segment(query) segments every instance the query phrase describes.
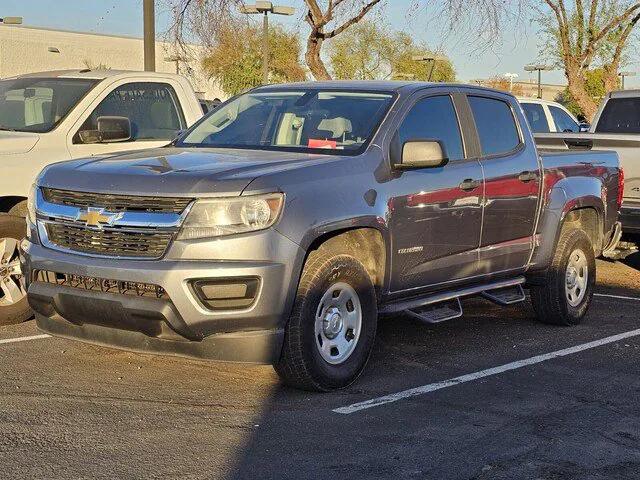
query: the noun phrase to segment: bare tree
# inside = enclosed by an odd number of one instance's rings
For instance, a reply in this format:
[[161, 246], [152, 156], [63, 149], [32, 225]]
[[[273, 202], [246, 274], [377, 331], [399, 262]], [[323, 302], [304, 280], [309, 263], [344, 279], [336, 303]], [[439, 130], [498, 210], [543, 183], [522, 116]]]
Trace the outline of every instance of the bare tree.
[[335, 37], [363, 19], [381, 0], [364, 1], [360, 0], [328, 0], [322, 4], [315, 0], [304, 0], [307, 7], [305, 20], [311, 28], [307, 41], [307, 46], [305, 56], [306, 63], [312, 74], [316, 80], [323, 80], [332, 79], [325, 66], [321, 56], [322, 47], [325, 41]]
[[552, 40], [552, 48], [556, 49], [553, 53], [563, 68], [567, 79], [569, 92], [587, 117], [592, 118], [597, 108], [596, 100], [589, 94], [587, 87], [588, 72], [595, 67], [603, 68], [602, 80], [606, 92], [615, 89], [618, 84], [618, 72], [622, 62], [625, 49], [628, 45], [634, 28], [640, 19], [640, 2], [619, 0], [576, 0], [570, 3], [563, 0], [544, 0], [544, 4], [552, 10], [547, 30]]

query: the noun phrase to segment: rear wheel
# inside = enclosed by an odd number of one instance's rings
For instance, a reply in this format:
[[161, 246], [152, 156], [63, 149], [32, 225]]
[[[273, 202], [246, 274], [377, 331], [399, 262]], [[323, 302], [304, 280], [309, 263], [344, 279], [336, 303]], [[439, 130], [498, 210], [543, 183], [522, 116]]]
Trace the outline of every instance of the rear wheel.
[[31, 317], [32, 313], [27, 301], [26, 290], [24, 286], [18, 253], [18, 243], [25, 236], [26, 230], [25, 219], [9, 215], [0, 215], [0, 325], [5, 325], [23, 322]]
[[557, 245], [552, 263], [547, 272], [543, 286], [532, 287], [530, 293], [535, 312], [539, 320], [545, 323], [567, 326], [578, 324], [587, 312], [592, 299], [596, 273], [595, 258], [592, 244], [588, 236], [582, 229], [567, 229], [562, 232]]
[[353, 257], [346, 255], [330, 255], [314, 251], [305, 265], [298, 289], [294, 308], [286, 329], [283, 350], [275, 369], [286, 384], [297, 388], [316, 391], [328, 391], [348, 386], [358, 377], [366, 365], [374, 342], [377, 322], [377, 306], [374, 286], [363, 265]]

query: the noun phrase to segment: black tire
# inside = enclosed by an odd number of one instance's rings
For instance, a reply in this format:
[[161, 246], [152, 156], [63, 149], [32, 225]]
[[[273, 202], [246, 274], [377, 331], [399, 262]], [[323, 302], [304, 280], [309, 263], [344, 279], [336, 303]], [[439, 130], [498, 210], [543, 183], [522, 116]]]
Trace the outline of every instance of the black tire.
[[[538, 320], [544, 323], [565, 326], [578, 325], [586, 313], [592, 300], [596, 275], [595, 257], [592, 243], [587, 235], [583, 230], [575, 228], [564, 228], [557, 244], [552, 262], [543, 281], [544, 286], [535, 286], [530, 289], [531, 299]], [[567, 269], [571, 255], [578, 251], [584, 252], [587, 267], [586, 286], [582, 299], [575, 305], [571, 305], [566, 293], [567, 275]]]
[[[331, 255], [316, 250], [307, 260], [300, 280], [292, 313], [286, 327], [284, 344], [280, 359], [274, 367], [284, 383], [292, 387], [313, 391], [329, 391], [346, 387], [355, 381], [364, 369], [370, 355], [375, 339], [377, 323], [377, 303], [375, 291], [372, 281], [362, 264], [350, 255]], [[320, 352], [318, 344], [321, 340], [316, 334], [315, 329], [317, 312], [321, 311], [320, 300], [339, 283], [347, 284], [357, 295], [361, 312], [361, 323], [359, 336], [349, 355], [342, 363], [332, 364], [325, 360]], [[326, 310], [323, 302], [322, 310]]]
[[[0, 289], [0, 325], [7, 325], [20, 323], [29, 319], [32, 315], [26, 296], [17, 302], [7, 305], [2, 302], [4, 298], [4, 292]], [[10, 238], [20, 241], [25, 237], [26, 231], [25, 219], [23, 218], [4, 214], [0, 216], [0, 239]], [[5, 281], [4, 276], [0, 281]], [[0, 264], [0, 270], [4, 267]]]

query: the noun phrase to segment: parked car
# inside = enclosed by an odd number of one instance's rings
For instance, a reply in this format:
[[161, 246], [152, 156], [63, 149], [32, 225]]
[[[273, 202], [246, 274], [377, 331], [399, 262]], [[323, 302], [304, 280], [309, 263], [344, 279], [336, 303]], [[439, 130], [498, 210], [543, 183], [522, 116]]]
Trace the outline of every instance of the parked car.
[[522, 287], [529, 288], [535, 312], [542, 323], [577, 325], [590, 307], [595, 276], [595, 257], [610, 247], [615, 234], [623, 184], [615, 152], [539, 152], [516, 99], [509, 94], [473, 86], [392, 82], [327, 82], [264, 86], [242, 95], [213, 111], [166, 148], [66, 162], [46, 167], [32, 190], [27, 238], [21, 244], [22, 266], [38, 328], [53, 335], [130, 350], [221, 360], [272, 364], [287, 384], [304, 389], [324, 391], [348, 386], [362, 373], [374, 343], [378, 315], [407, 311], [426, 322], [439, 322], [462, 315], [460, 298], [480, 294], [502, 306], [526, 300]]
[[578, 119], [561, 104], [559, 103], [536, 98], [518, 97], [520, 103], [531, 128], [534, 133], [567, 132], [585, 132], [589, 130], [589, 125], [584, 118]]
[[220, 99], [216, 98], [212, 100], [210, 100], [200, 99], [199, 101], [202, 109], [205, 114], [206, 114], [220, 106], [222, 102]]
[[541, 147], [548, 149], [593, 150], [613, 150], [618, 153], [625, 175], [625, 187], [621, 217], [624, 232], [634, 234], [640, 233], [640, 164], [638, 160], [640, 153], [640, 90], [614, 91], [605, 96], [593, 120], [588, 134], [573, 135], [568, 133], [556, 134], [536, 135], [536, 140]]
[[31, 315], [18, 266], [17, 244], [25, 232], [26, 201], [30, 187], [44, 166], [64, 160], [160, 146], [169, 143], [180, 130], [184, 130], [203, 116], [197, 97], [187, 79], [176, 75], [159, 73], [106, 70], [97, 71], [81, 70], [36, 73], [0, 80], [0, 157], [2, 176], [0, 180], [0, 253], [2, 262], [11, 267], [2, 269], [0, 296], [0, 324], [23, 321]]

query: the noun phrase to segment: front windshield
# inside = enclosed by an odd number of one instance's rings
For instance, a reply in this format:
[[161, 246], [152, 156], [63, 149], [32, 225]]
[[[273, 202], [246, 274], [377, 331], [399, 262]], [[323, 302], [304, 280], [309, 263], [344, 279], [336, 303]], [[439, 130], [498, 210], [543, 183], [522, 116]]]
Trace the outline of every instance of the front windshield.
[[41, 78], [27, 78], [0, 80], [0, 130], [32, 132], [46, 132], [52, 130], [66, 115], [72, 108], [98, 81], [90, 79]]
[[343, 150], [347, 153], [357, 153], [365, 147], [392, 101], [393, 93], [323, 90], [311, 89], [296, 91], [291, 90], [252, 92], [242, 95], [220, 107], [198, 124], [178, 144], [182, 146], [216, 147], [306, 151]]

